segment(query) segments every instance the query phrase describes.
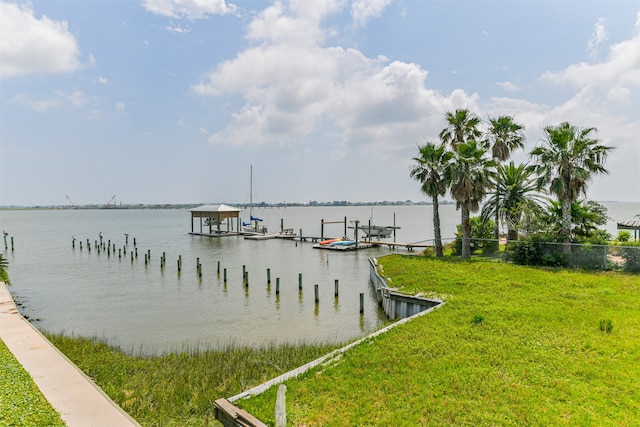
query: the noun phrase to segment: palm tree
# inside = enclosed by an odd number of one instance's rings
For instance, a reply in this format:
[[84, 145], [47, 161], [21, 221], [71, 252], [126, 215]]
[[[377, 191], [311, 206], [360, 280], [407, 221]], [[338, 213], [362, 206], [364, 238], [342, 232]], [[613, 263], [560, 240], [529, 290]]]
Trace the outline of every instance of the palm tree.
[[591, 137], [598, 130], [592, 127], [580, 128], [573, 126], [566, 121], [556, 126], [548, 126], [544, 128], [545, 138], [531, 151], [530, 156], [536, 160], [535, 168], [539, 176], [541, 185], [549, 185], [550, 193], [555, 194], [562, 205], [561, 235], [564, 243], [563, 251], [568, 254], [571, 250], [570, 243], [572, 237], [571, 222], [571, 204], [576, 201], [581, 193], [586, 196], [587, 183], [594, 174], [608, 174], [604, 166], [607, 154], [614, 148], [600, 144], [598, 139]]
[[436, 254], [437, 257], [443, 257], [443, 251], [441, 233], [438, 198], [446, 193], [448, 184], [448, 168], [449, 162], [453, 154], [447, 150], [444, 143], [437, 145], [431, 142], [427, 142], [424, 146], [419, 146], [419, 155], [411, 160], [415, 162], [410, 171], [410, 176], [421, 184], [421, 190], [432, 198], [433, 208], [433, 219]]
[[476, 140], [480, 138], [482, 134], [478, 127], [482, 121], [478, 116], [466, 109], [457, 109], [454, 113], [450, 112], [445, 112], [445, 119], [447, 123], [447, 127], [440, 132], [439, 137], [446, 144], [450, 144], [454, 151], [459, 143], [463, 143], [470, 139]]
[[498, 216], [506, 222], [508, 228], [507, 241], [517, 240], [518, 225], [521, 221], [525, 209], [536, 210], [541, 208], [544, 197], [540, 194], [534, 170], [526, 164], [515, 165], [512, 160], [508, 165], [499, 164], [497, 168], [495, 181], [496, 185], [494, 193], [487, 201], [483, 207], [482, 212], [483, 219], [487, 219], [492, 216]]
[[463, 233], [461, 254], [463, 259], [469, 259], [471, 254], [470, 245], [471, 228], [470, 223], [470, 212], [477, 211], [482, 200], [492, 184], [493, 167], [496, 163], [485, 156], [487, 149], [478, 144], [475, 140], [471, 139], [466, 142], [457, 144], [452, 161], [450, 172], [451, 187], [450, 189], [452, 197], [456, 200], [456, 208], [461, 210], [462, 233]]
[[[499, 118], [489, 119], [489, 124], [486, 143], [490, 145], [492, 157], [500, 162], [506, 161], [516, 149], [523, 149], [525, 145], [524, 126], [515, 122], [512, 116], [500, 116]], [[499, 195], [496, 191], [495, 195], [496, 201], [495, 205], [496, 207], [494, 214], [494, 239], [499, 239], [499, 228], [500, 210]], [[496, 190], [500, 184], [496, 183]], [[495, 176], [500, 177], [499, 173]]]

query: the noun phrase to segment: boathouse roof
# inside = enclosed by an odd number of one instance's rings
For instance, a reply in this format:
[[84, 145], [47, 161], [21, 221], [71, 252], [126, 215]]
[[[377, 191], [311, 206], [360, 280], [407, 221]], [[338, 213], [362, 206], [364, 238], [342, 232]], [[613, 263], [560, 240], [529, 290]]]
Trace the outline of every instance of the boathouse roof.
[[629, 221], [621, 222], [617, 223], [617, 229], [622, 230], [640, 230], [640, 220], [631, 220], [633, 221]]
[[242, 209], [234, 207], [229, 205], [223, 204], [211, 204], [209, 205], [203, 205], [190, 210], [192, 217], [217, 218], [223, 219], [228, 218], [234, 218], [238, 217]]

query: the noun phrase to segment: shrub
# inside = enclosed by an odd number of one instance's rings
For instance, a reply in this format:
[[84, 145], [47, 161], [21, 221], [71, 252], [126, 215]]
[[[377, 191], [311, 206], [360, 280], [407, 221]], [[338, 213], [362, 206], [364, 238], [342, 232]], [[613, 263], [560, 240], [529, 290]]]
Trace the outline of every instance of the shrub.
[[621, 257], [624, 259], [624, 270], [629, 272], [636, 273], [640, 273], [640, 243], [636, 242], [626, 242], [628, 243], [621, 244], [619, 252]]
[[616, 239], [619, 242], [628, 242], [631, 238], [631, 233], [628, 231], [619, 231], [618, 235]]
[[[483, 221], [480, 217], [470, 217], [471, 233], [471, 252], [472, 254], [481, 249], [483, 254], [491, 254], [497, 252], [499, 249], [499, 242], [493, 239], [493, 235], [494, 221], [488, 219]], [[462, 250], [462, 227], [458, 223], [456, 237], [452, 247], [452, 251], [454, 255], [460, 255]]]
[[545, 266], [567, 266], [567, 261], [566, 257], [562, 252], [562, 245], [549, 241], [547, 236], [543, 235], [533, 235], [533, 236], [522, 238], [514, 242], [510, 242], [507, 249], [509, 258], [512, 262], [522, 265]]

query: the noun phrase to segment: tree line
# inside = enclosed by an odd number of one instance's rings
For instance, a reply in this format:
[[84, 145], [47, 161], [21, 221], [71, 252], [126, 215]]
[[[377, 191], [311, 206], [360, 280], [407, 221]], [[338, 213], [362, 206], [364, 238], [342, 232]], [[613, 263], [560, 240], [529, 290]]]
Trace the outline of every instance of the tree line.
[[542, 216], [545, 211], [560, 209], [560, 224], [558, 232], [565, 253], [571, 251], [570, 243], [575, 238], [575, 230], [572, 226], [572, 209], [591, 209], [595, 205], [577, 199], [582, 195], [586, 196], [588, 185], [593, 176], [608, 173], [605, 164], [607, 156], [614, 148], [602, 144], [595, 136], [597, 129], [593, 127], [581, 128], [566, 122], [543, 128], [543, 136], [529, 154], [530, 161], [516, 165], [510, 158], [514, 151], [525, 148], [524, 126], [516, 121], [514, 117], [506, 115], [484, 121], [477, 115], [466, 108], [444, 113], [445, 125], [439, 135], [439, 142], [430, 141], [418, 146], [418, 154], [413, 160], [409, 175], [418, 182], [422, 191], [432, 199], [436, 257], [443, 257], [443, 248], [440, 228], [439, 199], [449, 192], [461, 212], [462, 258], [467, 260], [471, 255], [471, 213], [482, 209], [481, 217], [494, 219], [494, 239], [499, 239], [499, 222], [506, 224], [508, 241], [516, 240], [524, 218]]

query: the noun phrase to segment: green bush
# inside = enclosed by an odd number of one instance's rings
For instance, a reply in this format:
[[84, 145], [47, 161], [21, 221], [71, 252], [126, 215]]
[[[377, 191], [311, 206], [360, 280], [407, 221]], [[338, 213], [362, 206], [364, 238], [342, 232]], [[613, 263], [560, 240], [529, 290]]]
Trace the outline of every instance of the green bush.
[[[488, 219], [484, 221], [479, 217], [470, 217], [471, 233], [471, 255], [481, 250], [484, 255], [495, 253], [499, 250], [499, 241], [496, 241], [493, 237], [494, 221]], [[456, 237], [452, 247], [452, 251], [453, 255], [461, 255], [462, 249], [462, 225], [458, 223]]]
[[636, 273], [640, 272], [640, 242], [628, 242], [621, 245], [619, 252], [621, 257], [624, 259], [624, 270], [629, 272]]
[[1, 253], [0, 255], [0, 281], [4, 282], [9, 283], [8, 271], [8, 262], [5, 257]]
[[543, 235], [535, 235], [528, 237], [519, 239], [513, 242], [510, 242], [507, 249], [509, 260], [517, 264], [523, 265], [540, 266], [564, 266], [568, 265], [566, 257], [562, 251], [562, 245], [555, 242], [549, 241], [547, 236]]
[[631, 233], [628, 231], [619, 231], [618, 235], [616, 239], [619, 242], [628, 242], [631, 238]]
[[602, 270], [610, 268], [611, 264], [607, 260], [607, 247], [603, 245], [583, 244], [572, 246], [572, 252], [567, 264], [572, 267], [581, 268], [591, 270]]

